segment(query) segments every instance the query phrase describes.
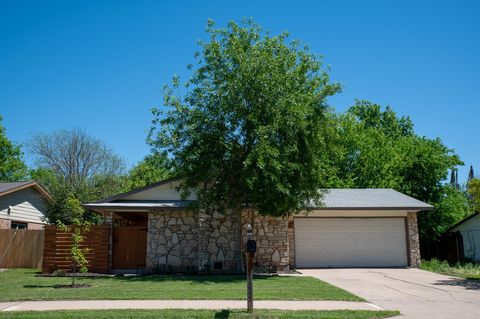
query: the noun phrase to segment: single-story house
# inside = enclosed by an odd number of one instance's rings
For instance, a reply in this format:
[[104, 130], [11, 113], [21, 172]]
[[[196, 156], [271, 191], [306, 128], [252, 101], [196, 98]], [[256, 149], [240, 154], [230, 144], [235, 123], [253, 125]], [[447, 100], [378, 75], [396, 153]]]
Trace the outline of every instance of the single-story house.
[[0, 182], [0, 229], [42, 229], [46, 223], [45, 215], [48, 203], [52, 198], [47, 191], [34, 181], [29, 181], [25, 182]]
[[459, 232], [461, 236], [463, 244], [463, 249], [464, 259], [476, 262], [480, 262], [480, 213], [477, 212], [467, 217], [449, 229], [448, 232], [452, 233]]
[[[322, 207], [312, 207], [308, 214], [302, 213], [278, 218], [254, 215], [254, 238], [257, 242], [256, 267], [271, 267], [281, 272], [296, 268], [335, 267], [418, 267], [420, 260], [419, 243], [416, 214], [420, 211], [431, 210], [432, 206], [391, 189], [328, 189], [325, 194]], [[252, 219], [253, 210], [245, 210], [240, 214], [196, 211], [188, 209], [195, 196], [183, 200], [175, 189], [179, 181], [167, 180], [96, 202], [83, 205], [88, 209], [103, 214], [105, 222], [111, 225], [110, 270], [142, 269], [148, 271], [168, 267], [172, 269], [202, 271], [238, 271], [241, 264], [239, 249], [243, 249], [246, 235], [246, 226]], [[239, 226], [243, 229], [241, 237], [239, 233]]]

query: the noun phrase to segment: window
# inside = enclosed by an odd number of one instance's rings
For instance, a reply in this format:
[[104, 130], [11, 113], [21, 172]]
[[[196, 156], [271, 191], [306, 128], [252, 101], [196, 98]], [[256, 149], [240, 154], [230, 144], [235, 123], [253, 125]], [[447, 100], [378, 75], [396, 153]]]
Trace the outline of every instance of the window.
[[17, 222], [13, 222], [12, 220], [11, 225], [11, 229], [27, 229], [27, 223]]

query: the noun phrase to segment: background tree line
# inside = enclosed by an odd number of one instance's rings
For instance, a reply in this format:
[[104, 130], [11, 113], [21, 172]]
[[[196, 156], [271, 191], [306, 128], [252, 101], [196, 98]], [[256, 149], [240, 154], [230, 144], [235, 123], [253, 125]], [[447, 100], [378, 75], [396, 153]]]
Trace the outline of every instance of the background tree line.
[[[466, 191], [445, 182], [450, 171], [463, 162], [438, 139], [429, 139], [415, 135], [411, 119], [404, 117], [398, 117], [389, 106], [383, 110], [380, 106], [366, 101], [358, 102], [343, 114], [329, 111], [321, 134], [320, 171], [323, 188], [392, 188], [436, 206], [434, 211], [419, 214], [419, 225], [423, 240], [436, 241], [448, 228], [480, 207], [480, 179], [472, 178], [466, 187]], [[147, 185], [171, 176], [172, 165], [164, 155], [159, 153], [149, 155], [127, 172], [123, 159], [101, 141], [80, 130], [64, 130], [48, 134], [40, 134], [33, 137], [26, 148], [36, 156], [35, 167], [28, 169], [24, 162], [21, 149], [6, 138], [4, 127], [0, 125], [1, 152], [0, 181], [35, 180], [47, 189], [56, 200], [49, 207], [47, 218], [67, 224], [72, 221], [71, 204], [73, 199], [79, 204], [100, 199]], [[97, 215], [84, 211], [84, 217], [92, 222], [99, 222]]]
[[40, 133], [33, 136], [29, 142], [25, 145], [25, 149], [33, 155], [35, 159], [34, 167], [28, 168], [23, 159], [23, 154], [20, 145], [16, 145], [7, 139], [4, 128], [0, 122], [0, 181], [12, 181], [35, 180], [48, 190], [55, 200], [50, 204], [46, 216], [50, 222], [56, 223], [71, 224], [75, 217], [73, 211], [83, 211], [82, 218], [94, 223], [100, 222], [99, 216], [82, 208], [81, 203], [95, 201], [121, 192], [125, 192], [167, 178], [170, 174], [166, 163], [167, 159], [162, 154], [151, 154], [127, 171], [124, 159], [102, 141], [79, 129], [61, 130], [50, 133]]
[[[341, 92], [341, 85], [330, 81], [327, 69], [323, 67], [321, 59], [298, 41], [289, 41], [287, 32], [273, 36], [251, 21], [239, 25], [232, 22], [225, 28], [216, 29], [210, 20], [207, 27], [208, 41], [201, 42], [195, 67], [189, 66], [193, 76], [182, 84], [177, 76], [165, 90], [163, 108], [153, 108], [153, 122], [147, 141], [153, 152], [128, 171], [124, 160], [102, 141], [81, 130], [72, 129], [34, 135], [25, 147], [36, 158], [33, 169], [25, 165], [21, 148], [7, 139], [0, 121], [0, 181], [34, 179], [45, 187], [56, 199], [46, 214], [51, 222], [72, 223], [71, 202], [81, 203], [93, 201], [136, 188], [173, 176], [182, 177], [180, 189], [184, 194], [193, 191], [198, 192], [200, 205], [214, 205], [218, 208], [239, 209], [246, 204], [257, 207], [260, 213], [278, 216], [301, 210], [309, 199], [321, 202], [322, 193], [318, 190], [328, 188], [392, 188], [433, 205], [435, 211], [418, 214], [421, 241], [429, 245], [451, 226], [480, 207], [480, 181], [472, 176], [465, 191], [446, 182], [448, 175], [464, 162], [439, 139], [431, 139], [418, 135], [410, 118], [397, 115], [392, 108], [359, 99], [345, 113], [339, 113], [327, 104], [328, 97]], [[96, 215], [84, 210], [84, 218], [98, 223]]]

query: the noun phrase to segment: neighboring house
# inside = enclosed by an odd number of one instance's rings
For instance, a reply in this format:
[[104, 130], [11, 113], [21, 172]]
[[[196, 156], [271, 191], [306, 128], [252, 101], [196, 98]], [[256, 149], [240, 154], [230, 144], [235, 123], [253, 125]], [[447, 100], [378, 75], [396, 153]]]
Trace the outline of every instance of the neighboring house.
[[[271, 267], [282, 272], [295, 268], [336, 267], [418, 267], [420, 261], [419, 244], [416, 213], [420, 211], [431, 210], [432, 206], [390, 189], [329, 189], [325, 195], [323, 207], [315, 207], [307, 214], [299, 214], [278, 218], [255, 215], [254, 238], [257, 242], [256, 267]], [[105, 222], [112, 225], [113, 233], [109, 270], [143, 269], [149, 271], [166, 267], [179, 270], [208, 271], [236, 271], [239, 265], [238, 250], [244, 245], [246, 225], [251, 221], [253, 210], [244, 210], [240, 216], [231, 213], [193, 211], [188, 209], [195, 196], [182, 200], [174, 188], [178, 183], [174, 180], [167, 180], [97, 202], [83, 205], [88, 209], [103, 214]], [[242, 227], [242, 239], [239, 238], [238, 228]]]
[[452, 233], [459, 232], [462, 237], [464, 258], [472, 261], [479, 262], [480, 260], [480, 213], [477, 212], [467, 217], [449, 229], [448, 232]]
[[0, 229], [42, 229], [46, 223], [45, 216], [48, 202], [53, 198], [39, 185], [33, 181], [29, 182], [0, 182]]

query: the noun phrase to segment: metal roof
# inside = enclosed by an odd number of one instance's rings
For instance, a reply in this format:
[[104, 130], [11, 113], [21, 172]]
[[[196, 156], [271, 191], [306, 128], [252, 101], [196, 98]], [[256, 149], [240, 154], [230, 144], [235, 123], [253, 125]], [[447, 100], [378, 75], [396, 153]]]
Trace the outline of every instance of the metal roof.
[[[429, 210], [433, 209], [433, 206], [399, 192], [392, 189], [379, 189], [367, 188], [365, 189], [330, 189], [326, 190], [323, 200], [324, 205], [319, 208], [324, 209], [393, 209], [416, 210]], [[314, 207], [313, 202], [309, 207]]]

